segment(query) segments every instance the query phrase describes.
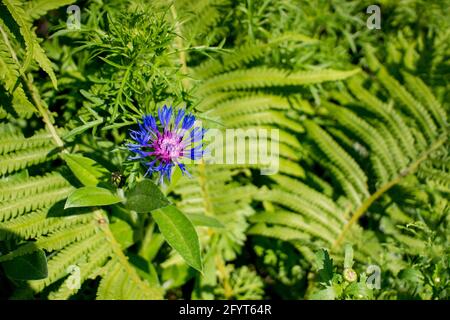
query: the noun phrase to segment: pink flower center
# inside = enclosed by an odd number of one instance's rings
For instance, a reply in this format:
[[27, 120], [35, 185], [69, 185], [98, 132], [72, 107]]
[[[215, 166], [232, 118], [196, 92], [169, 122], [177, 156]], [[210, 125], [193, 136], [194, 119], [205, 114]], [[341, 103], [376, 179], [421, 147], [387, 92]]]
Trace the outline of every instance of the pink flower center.
[[157, 139], [153, 142], [152, 146], [154, 150], [153, 153], [160, 161], [168, 163], [168, 162], [172, 162], [178, 158], [183, 156], [184, 147], [181, 141], [182, 140], [176, 133], [170, 132], [164, 132], [163, 134], [159, 135]]

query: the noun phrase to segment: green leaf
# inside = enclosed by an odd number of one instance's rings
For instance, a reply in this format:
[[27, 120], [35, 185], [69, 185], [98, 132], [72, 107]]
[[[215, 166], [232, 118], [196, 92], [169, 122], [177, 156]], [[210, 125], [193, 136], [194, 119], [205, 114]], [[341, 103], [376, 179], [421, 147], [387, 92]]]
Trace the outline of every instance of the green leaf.
[[167, 290], [178, 288], [182, 286], [191, 279], [195, 276], [195, 272], [187, 263], [182, 262], [175, 264], [171, 265], [162, 269], [161, 274], [161, 280]]
[[103, 120], [104, 119], [100, 118], [87, 123], [83, 125], [77, 127], [66, 134], [63, 137], [64, 140], [67, 140], [73, 137], [82, 133], [90, 128], [100, 125], [103, 121]]
[[202, 273], [202, 265], [199, 240], [195, 229], [192, 223], [183, 213], [173, 206], [166, 206], [166, 207], [153, 211], [152, 215], [158, 225], [161, 232], [171, 247], [172, 246], [188, 264]]
[[26, 45], [26, 58], [21, 70], [25, 71], [29, 66], [32, 59], [36, 61], [43, 70], [48, 74], [55, 89], [57, 89], [57, 79], [52, 67], [52, 64], [42, 47], [40, 46], [38, 37], [34, 30], [31, 22], [27, 19], [27, 15], [22, 6], [21, 2], [10, 0], [3, 0], [3, 4], [6, 6], [14, 20], [18, 24], [20, 32]]
[[204, 215], [202, 214], [189, 214], [188, 216], [192, 223], [196, 226], [201, 226], [217, 228], [224, 228], [224, 225], [217, 219], [213, 217]]
[[6, 275], [10, 278], [18, 280], [36, 280], [43, 279], [47, 278], [48, 274], [47, 263], [46, 257], [44, 251], [39, 249], [39, 250], [32, 252], [32, 253], [20, 256], [13, 259], [2, 262], [2, 265]]
[[102, 206], [114, 204], [123, 201], [120, 197], [114, 194], [109, 190], [104, 188], [94, 187], [84, 187], [77, 189], [70, 194], [66, 201], [64, 209], [75, 207]]
[[345, 289], [345, 294], [349, 296], [349, 298], [354, 299], [372, 299], [373, 297], [373, 290], [369, 289], [366, 283], [362, 282], [355, 282], [351, 284]]
[[108, 173], [106, 169], [100, 166], [93, 160], [89, 158], [76, 154], [65, 154], [64, 159], [71, 170], [76, 177], [83, 185], [88, 186], [96, 186], [100, 181], [98, 179]]
[[337, 295], [333, 287], [331, 286], [329, 286], [324, 289], [320, 290], [319, 290], [315, 292], [311, 295], [310, 300], [335, 300]]
[[123, 250], [129, 247], [134, 244], [133, 235], [133, 229], [128, 223], [123, 220], [119, 219], [118, 219], [111, 223], [110, 226], [111, 232], [113, 233], [114, 237], [121, 246]]
[[159, 287], [160, 285], [157, 272], [153, 265], [147, 261], [147, 260], [140, 256], [132, 253], [128, 253], [127, 255], [129, 259], [129, 263], [134, 267], [136, 271], [143, 279], [147, 281], [150, 286], [154, 286]]
[[161, 191], [151, 180], [145, 179], [137, 184], [135, 187], [126, 194], [126, 206], [129, 210], [133, 210], [140, 213], [147, 213], [156, 209], [164, 207], [170, 204], [169, 200], [167, 199]]
[[317, 272], [321, 282], [325, 283], [329, 283], [332, 280], [333, 276], [333, 262], [328, 253], [326, 250], [323, 249], [316, 253], [317, 262], [316, 266], [318, 271]]

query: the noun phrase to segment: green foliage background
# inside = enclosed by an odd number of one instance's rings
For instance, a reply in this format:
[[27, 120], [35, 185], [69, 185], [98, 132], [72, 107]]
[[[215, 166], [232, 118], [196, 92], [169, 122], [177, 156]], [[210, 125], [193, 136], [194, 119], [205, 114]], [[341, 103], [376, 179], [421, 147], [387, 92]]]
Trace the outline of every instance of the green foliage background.
[[[426, 0], [377, 1], [381, 9], [381, 30], [367, 28], [367, 7], [375, 3], [362, 0], [178, 0], [174, 1], [102, 0], [2, 0], [0, 6], [0, 298], [6, 299], [449, 299], [449, 225], [450, 161], [448, 135], [450, 47], [450, 1]], [[184, 177], [176, 170], [172, 182], [159, 189], [142, 177], [146, 170], [138, 163], [126, 160], [130, 154], [125, 147], [129, 131], [144, 114], [154, 114], [164, 103], [189, 109], [209, 128], [255, 128], [280, 129], [280, 166], [278, 174], [262, 176], [258, 165], [215, 165], [202, 162], [189, 168], [193, 178]], [[80, 7], [81, 29], [68, 29], [66, 8], [73, 3]], [[379, 288], [367, 285], [374, 270], [367, 266], [376, 265], [381, 272]], [[72, 286], [78, 276], [81, 286]]]

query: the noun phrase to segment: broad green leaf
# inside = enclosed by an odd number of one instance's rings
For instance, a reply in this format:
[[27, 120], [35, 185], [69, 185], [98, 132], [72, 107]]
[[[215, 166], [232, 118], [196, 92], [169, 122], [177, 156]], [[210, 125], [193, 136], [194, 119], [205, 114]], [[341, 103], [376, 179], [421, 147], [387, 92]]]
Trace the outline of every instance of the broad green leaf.
[[78, 207], [99, 206], [109, 205], [117, 203], [123, 201], [120, 197], [113, 193], [109, 190], [104, 188], [94, 187], [82, 187], [72, 192], [67, 199], [64, 208]]
[[191, 221], [180, 211], [174, 206], [165, 206], [167, 207], [153, 211], [152, 215], [156, 222], [161, 232], [170, 246], [172, 246], [189, 265], [202, 272], [202, 266], [199, 240], [195, 229]]
[[156, 209], [164, 207], [170, 204], [169, 200], [168, 200], [157, 186], [153, 182], [148, 179], [145, 179], [137, 184], [135, 187], [126, 194], [126, 207], [131, 210], [141, 213], [147, 213]]
[[13, 259], [2, 262], [3, 269], [8, 277], [13, 279], [20, 280], [36, 280], [43, 279], [47, 278], [48, 274], [47, 263], [46, 257], [44, 251], [39, 249], [39, 250], [32, 252], [32, 253], [20, 256]]
[[202, 214], [189, 214], [188, 216], [192, 223], [196, 226], [201, 226], [219, 228], [224, 228], [224, 226], [220, 221], [213, 217], [204, 215]]
[[113, 234], [115, 239], [118, 241], [122, 248], [123, 249], [125, 249], [129, 247], [134, 244], [133, 235], [133, 229], [128, 223], [123, 220], [119, 219], [117, 219], [112, 223], [110, 224], [110, 228]]
[[65, 154], [63, 157], [69, 167], [78, 180], [85, 186], [96, 186], [100, 182], [99, 178], [105, 175], [108, 171], [104, 168], [100, 166], [92, 159], [76, 154]]

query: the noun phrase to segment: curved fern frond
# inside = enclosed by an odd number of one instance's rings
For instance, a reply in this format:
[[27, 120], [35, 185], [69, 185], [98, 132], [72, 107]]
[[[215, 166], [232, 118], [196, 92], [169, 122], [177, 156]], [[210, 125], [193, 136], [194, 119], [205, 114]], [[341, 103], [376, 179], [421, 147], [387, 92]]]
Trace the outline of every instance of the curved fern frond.
[[55, 203], [60, 200], [65, 198], [75, 189], [71, 186], [66, 186], [66, 187], [54, 189], [32, 195], [26, 198], [22, 198], [10, 200], [1, 203], [0, 212], [0, 221], [3, 221], [11, 219], [30, 211], [45, 207]]
[[274, 47], [279, 45], [280, 43], [290, 41], [295, 41], [307, 43], [314, 43], [316, 40], [299, 34], [288, 33], [272, 39], [266, 43], [259, 42], [255, 43], [249, 43], [237, 48], [231, 52], [223, 54], [216, 59], [210, 59], [194, 69], [194, 76], [202, 79], [206, 79], [221, 73], [228, 72], [237, 69], [250, 63], [261, 57], [268, 52]]
[[[6, 27], [0, 19], [0, 33], [2, 37], [0, 39], [0, 68], [3, 72], [0, 76], [0, 80], [4, 85], [6, 92], [5, 94], [9, 95], [13, 109], [18, 115], [26, 119], [30, 118], [31, 115], [37, 110], [27, 97], [19, 78], [20, 76], [20, 67], [16, 61], [11, 56], [11, 50], [9, 42], [7, 42], [8, 37]], [[8, 112], [4, 111], [6, 116]], [[6, 102], [3, 100], [2, 104]]]
[[57, 172], [49, 173], [43, 176], [35, 176], [31, 177], [24, 182], [20, 181], [15, 181], [11, 182], [7, 181], [0, 181], [0, 202], [14, 198], [22, 198], [39, 193], [53, 189], [56, 189], [66, 187], [70, 185], [66, 179]]
[[288, 86], [300, 86], [325, 82], [330, 81], [342, 80], [352, 76], [361, 71], [357, 69], [347, 71], [329, 70], [319, 70], [294, 72], [290, 73], [284, 70], [259, 67], [254, 68], [235, 71], [216, 76], [204, 82], [197, 92], [200, 95], [207, 95], [218, 91], [241, 90], [248, 89], [277, 87]]
[[[98, 233], [92, 236], [76, 242], [65, 247], [52, 256], [48, 263], [48, 268], [50, 271], [46, 279], [34, 281], [29, 281], [30, 287], [36, 292], [40, 292], [47, 286], [63, 277], [67, 276], [67, 270], [69, 266], [78, 264], [81, 259], [85, 259], [87, 254], [100, 246], [104, 239], [100, 233]], [[105, 253], [109, 253], [107, 249]]]
[[7, 240], [13, 238], [24, 240], [31, 239], [35, 239], [39, 237], [73, 225], [86, 223], [93, 219], [92, 214], [84, 214], [61, 217], [48, 217], [49, 208], [45, 208], [36, 211], [2, 223], [2, 229], [0, 229], [0, 239]]
[[22, 67], [22, 72], [27, 69], [32, 59], [36, 61], [43, 70], [49, 75], [51, 80], [54, 87], [57, 88], [57, 80], [55, 75], [50, 61], [44, 51], [40, 45], [37, 37], [33, 30], [31, 22], [27, 21], [26, 18], [27, 16], [21, 2], [17, 0], [2, 0], [5, 5], [19, 27], [19, 29], [25, 43], [27, 50], [27, 57], [23, 66]]
[[0, 142], [0, 154], [5, 154], [10, 152], [15, 151], [31, 148], [40, 147], [52, 144], [51, 135], [46, 132], [39, 132], [32, 136], [33, 137], [26, 138], [21, 135], [15, 134], [5, 134]]
[[56, 154], [51, 156], [51, 152], [54, 150], [54, 146], [45, 146], [43, 147], [37, 147], [10, 153], [0, 156], [0, 174], [2, 175], [20, 170], [25, 168], [29, 166], [39, 164], [52, 159], [56, 157]]
[[77, 0], [31, 0], [26, 3], [24, 9], [27, 17], [29, 17], [35, 20], [43, 16], [48, 12], [52, 10], [58, 9], [60, 7], [69, 5], [75, 2]]
[[[341, 250], [340, 246], [344, 240], [354, 243], [359, 250], [355, 257], [359, 259], [369, 256], [376, 261], [382, 254], [382, 248], [377, 239], [370, 239], [373, 249], [364, 248], [364, 243], [369, 235], [357, 225], [358, 220], [371, 208], [373, 204], [385, 196], [392, 201], [389, 191], [404, 180], [406, 176], [417, 173], [419, 177], [429, 177], [427, 183], [446, 193], [448, 189], [448, 168], [444, 150], [448, 140], [445, 112], [423, 83], [410, 75], [405, 76], [411, 88], [415, 88], [415, 95], [411, 94], [396, 80], [382, 69], [377, 69], [380, 82], [385, 86], [385, 90], [399, 102], [408, 106], [401, 109], [394, 109], [363, 87], [361, 77], [352, 79], [347, 83], [351, 93], [343, 92], [333, 95], [334, 102], [324, 101], [323, 105], [327, 111], [324, 122], [319, 126], [315, 121], [306, 120], [301, 123], [305, 128], [308, 141], [308, 151], [305, 155], [323, 168], [325, 178], [332, 181], [332, 193], [326, 196], [311, 179], [300, 182], [281, 174], [270, 177], [275, 183], [269, 191], [262, 190], [255, 195], [255, 199], [261, 201], [265, 208], [264, 212], [252, 216], [251, 221], [255, 224], [249, 229], [248, 234], [273, 237], [292, 242], [297, 247], [305, 245], [315, 249], [319, 244], [337, 250]], [[419, 96], [426, 104], [416, 101], [413, 96]], [[432, 179], [440, 173], [440, 179]], [[408, 120], [408, 116], [413, 117], [414, 121]], [[337, 105], [336, 100], [342, 105]]]

